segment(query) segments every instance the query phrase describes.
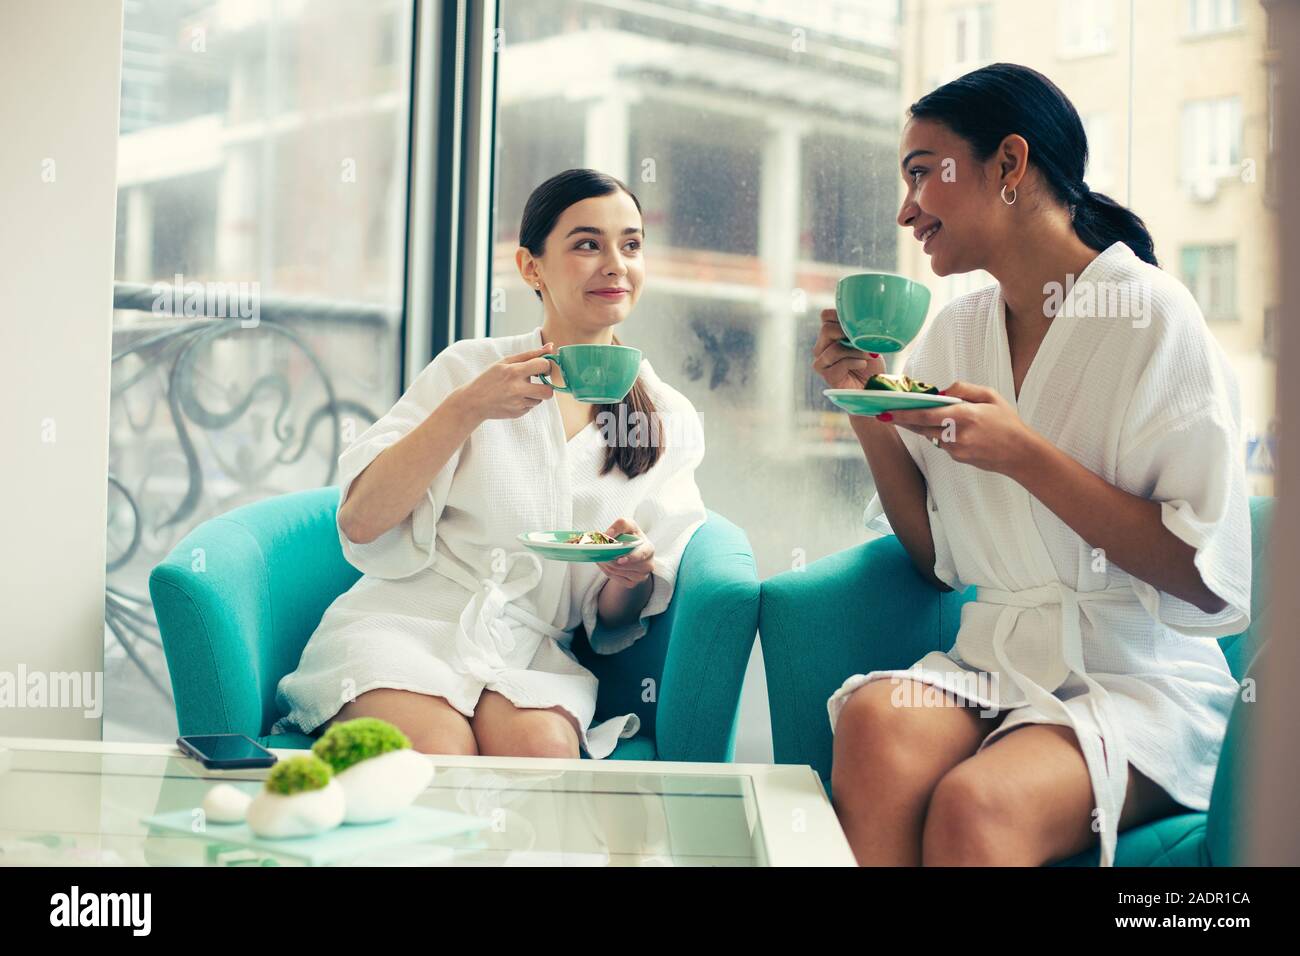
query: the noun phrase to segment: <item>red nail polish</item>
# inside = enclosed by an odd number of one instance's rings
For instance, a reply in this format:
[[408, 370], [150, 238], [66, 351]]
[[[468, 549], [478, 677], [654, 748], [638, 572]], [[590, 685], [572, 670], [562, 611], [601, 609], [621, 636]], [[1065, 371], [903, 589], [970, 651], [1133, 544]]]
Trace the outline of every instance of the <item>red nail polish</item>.
[[888, 412], [882, 412], [877, 416], [879, 420], [887, 422], [892, 421], [892, 414]]
[[946, 395], [946, 390], [941, 390], [937, 393], [940, 395]]
[[880, 353], [869, 352], [868, 354], [872, 357], [880, 357]]

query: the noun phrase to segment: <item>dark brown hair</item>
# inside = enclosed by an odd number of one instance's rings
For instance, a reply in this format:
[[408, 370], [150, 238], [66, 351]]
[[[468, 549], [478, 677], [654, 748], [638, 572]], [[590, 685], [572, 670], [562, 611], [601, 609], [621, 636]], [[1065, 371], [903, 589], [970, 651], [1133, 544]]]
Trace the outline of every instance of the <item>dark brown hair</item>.
[[[521, 222], [519, 244], [535, 256], [543, 256], [546, 240], [561, 214], [572, 205], [585, 199], [610, 194], [620, 190], [627, 194], [641, 213], [640, 201], [623, 182], [612, 176], [590, 169], [568, 169], [546, 180], [531, 193], [525, 205]], [[633, 421], [636, 411], [644, 416], [645, 425], [641, 433], [642, 441], [628, 445], [620, 440], [608, 446], [600, 474], [606, 475], [617, 465], [629, 479], [648, 471], [657, 463], [663, 451], [665, 428], [654, 425], [657, 411], [639, 374], [633, 386], [621, 402], [597, 405], [597, 421], [602, 413], [609, 411], [616, 426]], [[612, 339], [613, 344], [622, 345], [616, 334]], [[536, 297], [542, 298], [540, 291], [535, 290]]]
[[1122, 241], [1142, 260], [1158, 266], [1153, 239], [1141, 218], [1108, 196], [1091, 190], [1083, 180], [1088, 157], [1088, 145], [1082, 121], [1068, 97], [1047, 77], [1028, 66], [996, 62], [963, 75], [926, 94], [909, 108], [911, 117], [939, 121], [969, 142], [976, 160], [988, 160], [1008, 134], [1020, 134], [1029, 145], [1029, 163], [1037, 166], [1055, 197], [1071, 208], [1074, 229], [1079, 238], [1093, 250], [1103, 251], [1116, 241]]

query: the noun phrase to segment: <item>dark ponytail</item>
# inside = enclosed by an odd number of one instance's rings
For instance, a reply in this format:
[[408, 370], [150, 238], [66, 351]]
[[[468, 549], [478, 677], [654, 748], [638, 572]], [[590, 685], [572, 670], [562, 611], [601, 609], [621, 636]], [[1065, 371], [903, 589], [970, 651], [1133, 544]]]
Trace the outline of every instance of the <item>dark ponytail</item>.
[[1102, 250], [1115, 241], [1123, 241], [1140, 258], [1153, 265], [1158, 265], [1154, 249], [1153, 240], [1141, 218], [1108, 196], [1089, 190], [1084, 183], [1083, 193], [1075, 205], [1073, 220], [1075, 231], [1084, 242], [1092, 248]]
[[909, 110], [911, 117], [939, 121], [969, 142], [978, 161], [992, 157], [1006, 136], [1017, 133], [1029, 144], [1029, 162], [1037, 167], [1057, 200], [1071, 208], [1075, 232], [1083, 242], [1098, 252], [1121, 240], [1142, 260], [1157, 266], [1153, 239], [1141, 218], [1106, 195], [1090, 191], [1083, 179], [1088, 157], [1088, 146], [1083, 124], [1074, 106], [1061, 90], [1044, 75], [1028, 67], [1009, 63], [995, 63], [958, 77], [920, 98]]
[[[603, 413], [612, 414], [617, 440], [607, 447], [600, 475], [606, 475], [617, 465], [629, 479], [646, 472], [657, 463], [664, 450], [664, 428], [656, 420], [657, 410], [639, 374], [633, 386], [621, 402], [597, 405], [597, 422]], [[610, 194], [620, 190], [628, 195], [641, 213], [640, 201], [623, 182], [612, 176], [590, 169], [569, 169], [555, 175], [536, 187], [525, 204], [521, 222], [519, 244], [538, 258], [544, 254], [546, 240], [560, 216], [567, 208], [585, 199]], [[637, 444], [624, 444], [622, 427], [629, 424], [630, 433], [642, 438]], [[643, 414], [644, 427], [635, 427], [637, 411]], [[614, 334], [612, 344], [622, 344]], [[535, 290], [536, 297], [542, 298], [540, 291]]]

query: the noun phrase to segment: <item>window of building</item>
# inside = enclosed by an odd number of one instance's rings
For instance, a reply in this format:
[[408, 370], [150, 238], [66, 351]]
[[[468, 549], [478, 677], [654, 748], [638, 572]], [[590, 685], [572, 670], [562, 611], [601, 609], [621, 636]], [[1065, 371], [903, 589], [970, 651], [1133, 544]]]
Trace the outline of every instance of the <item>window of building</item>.
[[1058, 51], [1060, 56], [1069, 58], [1093, 55], [1110, 52], [1114, 45], [1115, 0], [1058, 0]]
[[1192, 35], [1199, 35], [1220, 32], [1232, 29], [1241, 25], [1241, 13], [1239, 0], [1184, 0], [1186, 16], [1185, 20], [1187, 32]]
[[991, 62], [993, 5], [989, 3], [977, 3], [954, 8], [948, 13], [949, 47], [948, 78], [958, 76]]
[[1236, 246], [1231, 244], [1184, 246], [1181, 251], [1182, 280], [1195, 297], [1207, 321], [1233, 321], [1239, 318], [1236, 293]]
[[1241, 99], [1239, 95], [1191, 101], [1184, 105], [1182, 118], [1183, 134], [1183, 181], [1196, 198], [1213, 198], [1218, 179], [1238, 176], [1241, 159], [1242, 127]]

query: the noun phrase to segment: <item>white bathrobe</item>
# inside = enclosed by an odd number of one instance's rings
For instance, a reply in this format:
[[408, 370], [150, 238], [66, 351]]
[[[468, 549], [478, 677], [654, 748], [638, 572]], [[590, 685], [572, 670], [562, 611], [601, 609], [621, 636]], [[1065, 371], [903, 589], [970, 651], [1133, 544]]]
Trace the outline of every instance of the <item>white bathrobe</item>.
[[[594, 652], [608, 654], [627, 648], [646, 632], [647, 619], [667, 609], [683, 550], [707, 516], [693, 475], [704, 453], [703, 427], [690, 401], [660, 380], [644, 358], [639, 373], [660, 415], [658, 425], [664, 453], [654, 467], [630, 481], [618, 467], [599, 476], [607, 441], [618, 440], [618, 422], [594, 421], [568, 441], [557, 402], [550, 398], [516, 419], [492, 419], [480, 424], [434, 479], [425, 496], [404, 521], [371, 543], [357, 544], [339, 532], [344, 555], [364, 575], [329, 606], [305, 648], [297, 669], [279, 681], [276, 700], [284, 716], [272, 730], [309, 732], [333, 716], [344, 703], [375, 687], [399, 688], [442, 697], [469, 718], [484, 688], [496, 691], [521, 708], [563, 707], [581, 726], [581, 747], [594, 759], [609, 756], [620, 738], [633, 736], [640, 729], [637, 714], [622, 715], [593, 726], [598, 680], [570, 651], [574, 628], [583, 624]], [[597, 625], [597, 598], [606, 577], [595, 564], [547, 561], [525, 549], [515, 536], [524, 531], [571, 529], [603, 531], [619, 517], [631, 517], [655, 546], [654, 588], [639, 620], [614, 630]], [[445, 349], [423, 370], [395, 406], [348, 447], [338, 460], [343, 503], [354, 479], [385, 449], [422, 422], [453, 389], [470, 381], [492, 363], [544, 344], [538, 327], [528, 334], [460, 341]]]
[[[976, 600], [964, 605], [955, 645], [949, 652], [930, 652], [910, 669], [851, 676], [827, 702], [832, 728], [848, 695], [869, 680], [903, 676], [946, 689], [987, 709], [1011, 709], [980, 750], [1021, 722], [1061, 724], [1075, 729], [1093, 785], [1103, 867], [1112, 864], [1130, 763], [1193, 811], [1207, 809], [1228, 715], [1239, 688], [1215, 639], [1243, 631], [1250, 623], [1251, 535], [1236, 379], [1192, 296], [1175, 278], [1138, 258], [1118, 241], [1092, 261], [1066, 295], [1015, 397], [1001, 288], [993, 285], [957, 298], [938, 314], [905, 362], [904, 373], [943, 387], [957, 380], [994, 387], [1032, 428], [1090, 470], [1131, 494], [1160, 502], [1163, 526], [1195, 549], [1195, 563], [1207, 587], [1228, 604], [1213, 616], [1120, 570], [1014, 480], [958, 461], [926, 438], [899, 427], [899, 435], [925, 478], [937, 577], [958, 591], [977, 585]], [[877, 494], [863, 514], [869, 525], [889, 531]]]

